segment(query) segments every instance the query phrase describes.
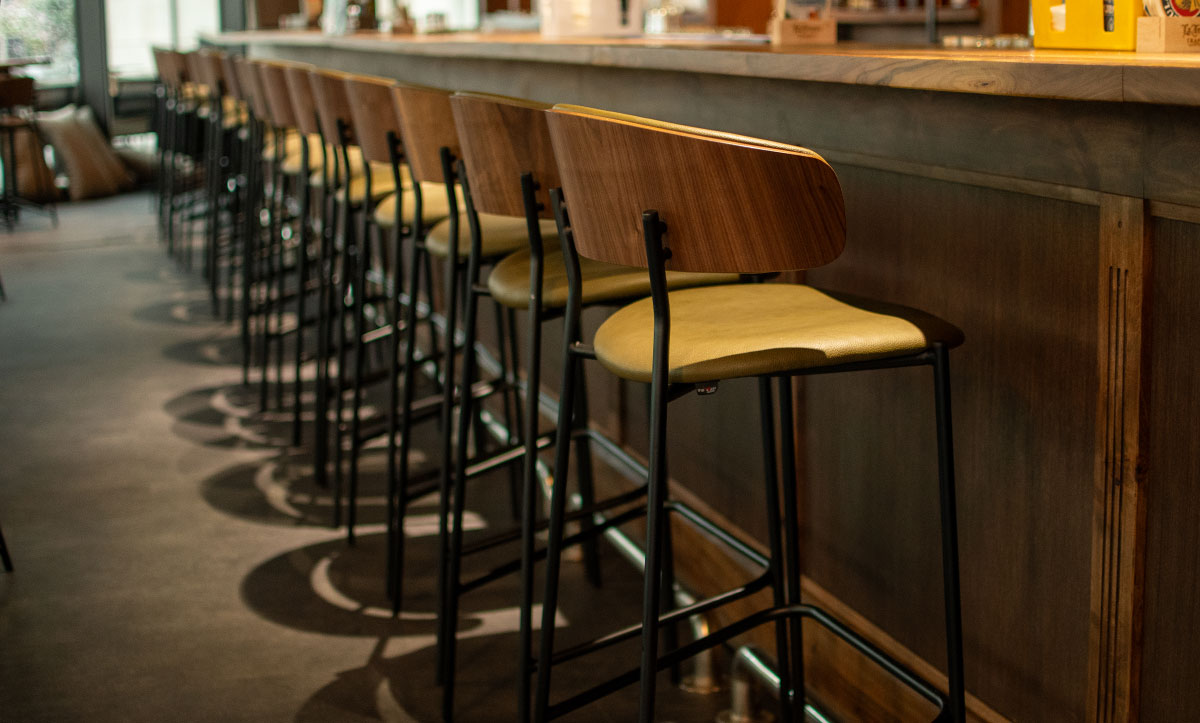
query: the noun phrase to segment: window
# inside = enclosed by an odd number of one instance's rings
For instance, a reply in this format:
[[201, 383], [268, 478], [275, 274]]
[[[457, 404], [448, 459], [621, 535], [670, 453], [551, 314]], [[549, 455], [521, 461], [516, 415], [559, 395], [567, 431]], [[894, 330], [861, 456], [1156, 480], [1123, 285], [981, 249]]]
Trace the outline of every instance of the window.
[[447, 29], [468, 30], [479, 28], [479, 4], [477, 0], [409, 0], [408, 5], [409, 12], [413, 19], [419, 22], [431, 13], [440, 13], [444, 15]]
[[199, 34], [218, 31], [219, 25], [219, 0], [106, 0], [107, 47], [109, 72], [121, 78], [137, 78], [152, 77], [156, 74], [151, 48], [157, 46], [187, 50], [197, 46]]
[[34, 77], [41, 86], [62, 85], [75, 85], [79, 77], [76, 35], [75, 0], [4, 0], [0, 5], [0, 59], [48, 57], [49, 63], [28, 66], [19, 70], [21, 74]]

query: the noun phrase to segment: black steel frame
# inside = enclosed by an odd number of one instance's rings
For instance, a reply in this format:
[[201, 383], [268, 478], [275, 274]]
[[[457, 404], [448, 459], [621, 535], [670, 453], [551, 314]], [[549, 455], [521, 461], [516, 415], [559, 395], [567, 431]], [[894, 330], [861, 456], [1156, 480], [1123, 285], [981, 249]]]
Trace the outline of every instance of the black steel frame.
[[[560, 316], [560, 310], [543, 308], [544, 245], [539, 222], [540, 206], [536, 199], [537, 183], [529, 172], [521, 176], [527, 235], [530, 243], [530, 298], [524, 409], [522, 409], [515, 372], [518, 356], [514, 311], [507, 309], [507, 333], [497, 304], [498, 327], [501, 331], [502, 383], [514, 396], [511, 409], [507, 393], [503, 401], [508, 430], [520, 429], [520, 434], [510, 434], [505, 446], [472, 462], [467, 456], [469, 427], [478, 417], [473, 406], [482, 395], [462, 395], [454, 462], [443, 466], [443, 519], [450, 539], [442, 549], [443, 575], [441, 585], [438, 671], [443, 690], [443, 719], [452, 720], [457, 643], [456, 639], [459, 598], [464, 594], [516, 572], [521, 572], [520, 643], [521, 691], [519, 695], [519, 719], [527, 720], [533, 599], [532, 564], [545, 556], [545, 550], [534, 549], [535, 534], [549, 525], [537, 522], [537, 453], [553, 444], [553, 434], [538, 434], [542, 323]], [[520, 527], [493, 535], [467, 546], [463, 540], [462, 527], [466, 504], [466, 484], [471, 478], [503, 466], [509, 467], [511, 503]], [[573, 544], [583, 543], [589, 579], [598, 586], [600, 579], [596, 535], [603, 530], [593, 522], [592, 515], [635, 499], [640, 493], [595, 506], [587, 434], [576, 436], [581, 463], [583, 509], [570, 516], [584, 527], [582, 533], [572, 537]], [[457, 162], [454, 172], [463, 186], [471, 244], [464, 286], [467, 297], [464, 349], [474, 349], [478, 298], [489, 293], [479, 282], [483, 260], [481, 230], [462, 161]], [[466, 581], [461, 579], [462, 558], [520, 540], [520, 556]], [[474, 354], [465, 354], [460, 389], [475, 387], [476, 367]], [[443, 460], [447, 459], [451, 444], [450, 435], [443, 435]], [[450, 424], [450, 395], [443, 412], [443, 423]], [[510, 341], [511, 366], [505, 358], [504, 340]], [[457, 280], [450, 279], [447, 287], [456, 289]]]
[[12, 573], [14, 571], [14, 567], [3, 533], [2, 528], [0, 528], [0, 563], [2, 563], [4, 571]]

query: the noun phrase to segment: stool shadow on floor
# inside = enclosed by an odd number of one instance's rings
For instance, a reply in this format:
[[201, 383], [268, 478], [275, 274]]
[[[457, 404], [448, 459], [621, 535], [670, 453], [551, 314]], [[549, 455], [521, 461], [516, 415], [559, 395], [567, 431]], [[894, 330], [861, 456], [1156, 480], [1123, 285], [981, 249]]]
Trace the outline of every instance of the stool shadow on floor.
[[[243, 579], [240, 597], [254, 613], [279, 625], [308, 632], [358, 637], [430, 636], [431, 643], [437, 624], [434, 612], [437, 556], [436, 535], [414, 538], [411, 548], [413, 567], [430, 571], [406, 593], [406, 609], [399, 618], [394, 618], [382, 584], [385, 567], [386, 536], [381, 531], [360, 535], [356, 547], [349, 547], [338, 532], [331, 540], [285, 552], [258, 565]], [[436, 533], [436, 524], [429, 527]]]
[[[328, 526], [333, 517], [333, 498], [330, 490], [321, 488], [316, 484], [310, 456], [305, 452], [282, 452], [278, 455], [230, 467], [206, 478], [200, 482], [201, 496], [212, 508], [236, 518], [258, 523], [285, 526]], [[382, 526], [386, 518], [386, 461], [381, 450], [368, 450], [361, 461], [358, 504], [358, 520], [365, 530], [374, 525]]]
[[184, 341], [164, 347], [162, 351], [163, 356], [173, 361], [216, 366], [233, 366], [240, 363], [241, 353], [240, 340], [225, 333], [219, 333], [210, 338]]
[[156, 284], [169, 283], [178, 281], [180, 277], [177, 271], [165, 265], [157, 264], [144, 269], [130, 270], [123, 275], [123, 280], [139, 283], [152, 283]]
[[[363, 667], [337, 672], [334, 679], [314, 693], [295, 716], [296, 723], [327, 721], [395, 721], [433, 723], [441, 720], [441, 691], [433, 682], [436, 662], [435, 620], [418, 610], [432, 610], [436, 574], [433, 537], [413, 544], [413, 570], [425, 571], [405, 579], [411, 582], [411, 612], [380, 636]], [[518, 613], [514, 603], [518, 594], [516, 580], [507, 578], [465, 596], [458, 642], [465, 660], [457, 685], [456, 721], [487, 723], [516, 719], [516, 664]], [[598, 591], [585, 583], [582, 565], [571, 564], [563, 571], [572, 583], [561, 601], [558, 626], [566, 637], [585, 639], [618, 621], [636, 619], [640, 575], [609, 550], [603, 556], [606, 586]], [[270, 562], [272, 580], [303, 576], [323, 581], [309, 589], [335, 585], [338, 592], [365, 606], [363, 631], [375, 629], [374, 614], [386, 614], [387, 607], [378, 607], [378, 581], [371, 578], [374, 563], [382, 564], [382, 540], [373, 539], [370, 545], [380, 544], [377, 552], [346, 553], [337, 543], [320, 545], [298, 551], [302, 556], [282, 556]], [[711, 721], [728, 703], [727, 694], [692, 695], [664, 685], [662, 721]], [[627, 668], [629, 654], [636, 655], [638, 643], [635, 639], [580, 666], [563, 666], [561, 682], [563, 690], [582, 689], [597, 670], [613, 675]], [[637, 689], [633, 686], [569, 717], [578, 723], [625, 723], [636, 715]], [[278, 591], [280, 610], [271, 614], [287, 616], [288, 624], [313, 629], [313, 621], [301, 621], [289, 604], [305, 605], [292, 591]], [[331, 626], [352, 624], [335, 613], [325, 611]], [[331, 605], [350, 616], [347, 599]], [[312, 562], [312, 555], [331, 555], [330, 562]], [[328, 606], [329, 590], [317, 590]]]
[[180, 298], [156, 302], [139, 308], [133, 311], [132, 316], [135, 320], [160, 324], [200, 326], [210, 326], [214, 324], [211, 302], [207, 299], [201, 298]]
[[279, 412], [257, 413], [257, 391], [234, 382], [228, 385], [189, 390], [167, 401], [162, 408], [175, 419], [170, 430], [181, 438], [211, 447], [252, 449], [259, 448], [285, 448], [291, 444], [292, 414], [290, 410]]

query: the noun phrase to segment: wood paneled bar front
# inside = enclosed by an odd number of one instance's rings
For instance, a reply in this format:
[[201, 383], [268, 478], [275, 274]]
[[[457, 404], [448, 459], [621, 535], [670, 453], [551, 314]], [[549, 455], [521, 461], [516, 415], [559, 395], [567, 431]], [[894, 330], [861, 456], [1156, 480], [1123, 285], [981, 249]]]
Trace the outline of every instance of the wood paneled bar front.
[[[1200, 705], [1200, 551], [1200, 325], [1200, 58], [1096, 52], [976, 51], [855, 47], [786, 51], [735, 43], [708, 45], [640, 40], [547, 42], [535, 36], [327, 37], [309, 33], [249, 32], [210, 38], [258, 56], [290, 59], [428, 85], [587, 105], [805, 145], [823, 154], [838, 172], [847, 201], [848, 249], [836, 263], [807, 273], [809, 283], [922, 308], [960, 326], [968, 341], [953, 357], [967, 677], [976, 719], [1039, 721], [1191, 720]], [[810, 593], [899, 657], [933, 675], [942, 662], [939, 555], [933, 448], [933, 410], [918, 370], [807, 380], [799, 391], [804, 455], [802, 488], [806, 582]], [[738, 438], [758, 423], [747, 393], [686, 399], [672, 416], [672, 460], [680, 494], [693, 496], [751, 536], [763, 537], [757, 446]], [[851, 719], [889, 718], [912, 706], [834, 642], [813, 636], [810, 686]], [[597, 417], [634, 450], [643, 448], [645, 391], [633, 386], [595, 389]], [[684, 560], [681, 568], [701, 591], [731, 566]], [[714, 404], [722, 424], [700, 428], [691, 419], [711, 418]], [[692, 404], [709, 406], [704, 416], [687, 413]]]

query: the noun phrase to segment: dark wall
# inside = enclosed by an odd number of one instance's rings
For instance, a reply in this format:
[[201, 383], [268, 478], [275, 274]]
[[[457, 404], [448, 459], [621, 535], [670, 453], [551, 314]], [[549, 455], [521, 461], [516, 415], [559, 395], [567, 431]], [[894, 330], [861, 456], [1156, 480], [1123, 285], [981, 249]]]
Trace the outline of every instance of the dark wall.
[[246, 29], [246, 0], [221, 0], [220, 5], [220, 26], [223, 31], [238, 31]]
[[80, 74], [78, 95], [82, 102], [91, 106], [101, 127], [107, 130], [112, 114], [112, 104], [108, 89], [107, 52], [105, 33], [105, 3], [101, 2], [76, 2], [76, 20]]

